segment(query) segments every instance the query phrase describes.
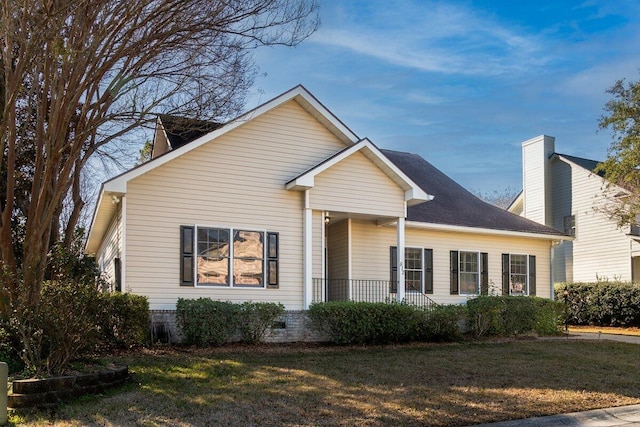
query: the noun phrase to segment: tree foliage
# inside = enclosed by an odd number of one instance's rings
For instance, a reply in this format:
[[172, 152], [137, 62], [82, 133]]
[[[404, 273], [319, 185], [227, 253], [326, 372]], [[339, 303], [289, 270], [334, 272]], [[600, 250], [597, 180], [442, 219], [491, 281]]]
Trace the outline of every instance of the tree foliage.
[[6, 278], [0, 300], [1, 313], [7, 314], [13, 300], [37, 306], [47, 263], [47, 253], [58, 236], [63, 207], [73, 206], [66, 216], [66, 229], [60, 238], [71, 236], [84, 202], [81, 196], [82, 170], [93, 155], [107, 153], [108, 144], [122, 139], [140, 126], [152, 121], [156, 114], [167, 113], [218, 121], [235, 114], [241, 109], [255, 70], [250, 53], [255, 47], [274, 44], [295, 45], [310, 35], [318, 25], [316, 0], [136, 0], [7, 0], [0, 5], [0, 175], [0, 265]]
[[606, 103], [605, 108], [606, 113], [599, 120], [599, 129], [611, 129], [613, 140], [608, 151], [607, 159], [597, 167], [596, 172], [603, 173], [607, 181], [606, 189], [607, 203], [600, 208], [610, 217], [616, 220], [619, 227], [635, 224], [640, 213], [640, 81], [631, 81], [627, 82], [623, 79], [618, 81], [606, 91], [614, 97]]

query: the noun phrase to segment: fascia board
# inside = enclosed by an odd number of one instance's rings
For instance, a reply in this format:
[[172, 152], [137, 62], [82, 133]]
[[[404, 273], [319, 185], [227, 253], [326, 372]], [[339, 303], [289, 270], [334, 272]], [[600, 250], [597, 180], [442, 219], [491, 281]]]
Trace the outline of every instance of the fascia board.
[[576, 239], [571, 236], [550, 234], [536, 233], [507, 230], [502, 230], [483, 228], [469, 227], [453, 225], [430, 223], [414, 221], [408, 221], [404, 224], [409, 228], [425, 229], [429, 230], [457, 232], [474, 234], [515, 237], [522, 237], [554, 241], [572, 241]]

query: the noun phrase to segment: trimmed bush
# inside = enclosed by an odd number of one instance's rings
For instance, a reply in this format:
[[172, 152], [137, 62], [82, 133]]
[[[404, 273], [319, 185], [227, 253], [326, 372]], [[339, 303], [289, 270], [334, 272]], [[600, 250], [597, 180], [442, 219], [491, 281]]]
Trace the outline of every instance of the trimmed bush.
[[98, 325], [100, 325], [100, 336], [102, 343], [108, 346], [115, 346], [121, 348], [130, 348], [144, 344], [148, 341], [149, 327], [149, 305], [146, 297], [132, 294], [114, 293], [100, 293], [99, 298], [100, 310], [98, 318]]
[[239, 326], [240, 333], [242, 337], [242, 341], [251, 344], [259, 343], [263, 338], [267, 330], [271, 328], [278, 317], [284, 313], [284, 305], [277, 303], [260, 303], [246, 302], [240, 305]]
[[314, 328], [319, 331], [329, 336], [331, 341], [337, 344], [376, 344], [397, 343], [413, 341], [449, 341], [461, 337], [458, 325], [461, 309], [441, 306], [428, 311], [418, 309], [410, 305], [394, 303], [344, 302], [325, 302], [314, 304], [310, 307], [308, 314]]
[[560, 332], [560, 326], [564, 321], [564, 311], [562, 303], [536, 297], [504, 296], [480, 296], [467, 302], [468, 313], [471, 329], [474, 335], [479, 336], [492, 335], [511, 336], [533, 331], [541, 335], [554, 335]]
[[177, 302], [176, 309], [177, 325], [181, 328], [186, 343], [203, 347], [208, 346], [220, 346], [228, 342], [238, 329], [240, 310], [240, 305], [234, 304], [230, 302], [216, 301], [209, 298], [189, 299], [184, 299], [180, 298]]
[[565, 283], [555, 286], [556, 300], [562, 300], [567, 306], [567, 320], [569, 324], [584, 325], [611, 326], [640, 326], [640, 285], [636, 283], [624, 282], [609, 282], [602, 281], [591, 283]]

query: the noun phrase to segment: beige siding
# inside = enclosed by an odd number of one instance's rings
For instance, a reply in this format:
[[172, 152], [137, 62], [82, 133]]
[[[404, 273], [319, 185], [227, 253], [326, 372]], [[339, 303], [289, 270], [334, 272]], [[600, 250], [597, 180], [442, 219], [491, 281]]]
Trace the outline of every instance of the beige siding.
[[[343, 148], [343, 144], [294, 101], [290, 101], [252, 120], [210, 143], [193, 150], [129, 182], [127, 190], [127, 213], [126, 217], [127, 245], [126, 285], [132, 292], [149, 296], [151, 309], [172, 309], [178, 298], [208, 297], [239, 302], [248, 300], [281, 302], [289, 309], [300, 309], [303, 305], [302, 268], [302, 243], [304, 192], [286, 191], [283, 184]], [[179, 287], [179, 226], [188, 224], [266, 230], [280, 233], [280, 286], [277, 290], [217, 287]], [[319, 229], [315, 223], [314, 234]]]
[[96, 259], [102, 272], [102, 276], [113, 288], [115, 281], [115, 277], [114, 260], [121, 257], [122, 249], [122, 229], [121, 206], [120, 204], [117, 209], [114, 217], [108, 228], [102, 243], [99, 248], [96, 254]]
[[350, 220], [346, 219], [331, 225], [328, 229], [328, 277], [329, 281], [327, 298], [330, 300], [338, 300], [346, 298], [348, 294], [348, 283], [345, 279], [350, 279], [349, 250], [349, 236]]
[[327, 234], [329, 251], [328, 252], [328, 275], [329, 279], [349, 279], [348, 244], [349, 246], [349, 220], [343, 220], [329, 226]]
[[525, 142], [522, 147], [523, 163], [523, 190], [524, 194], [523, 211], [523, 216], [541, 224], [550, 225], [551, 209], [551, 186], [550, 165], [548, 159], [550, 155], [554, 152], [554, 139], [550, 137], [542, 136]]
[[[433, 249], [434, 265], [434, 294], [429, 296], [438, 303], [455, 304], [467, 301], [467, 296], [450, 295], [450, 250], [462, 250], [488, 252], [490, 285], [498, 291], [502, 289], [502, 277], [501, 254], [506, 253], [513, 253], [535, 255], [537, 267], [536, 271], [537, 295], [543, 297], [551, 296], [550, 257], [550, 241], [515, 237], [489, 236], [460, 233], [423, 230], [406, 228], [406, 246], [420, 247]], [[390, 280], [390, 246], [396, 246], [397, 236], [395, 227], [381, 227], [370, 221], [356, 221], [352, 223], [353, 279]]]
[[310, 191], [312, 208], [330, 211], [370, 214], [395, 217], [404, 216], [404, 191], [359, 151], [350, 156], [315, 177], [315, 185]]
[[[551, 163], [551, 171], [552, 181], [554, 184], [552, 192], [552, 226], [558, 230], [564, 232], [564, 218], [574, 214], [572, 200], [573, 188], [572, 190], [571, 167], [563, 161], [557, 159]], [[553, 279], [556, 283], [573, 281], [573, 241], [563, 241], [553, 248]]]
[[601, 197], [603, 179], [580, 167], [572, 166], [571, 171], [571, 189], [573, 204], [572, 210], [576, 218], [576, 235], [573, 244], [573, 281], [595, 281], [599, 279], [610, 280], [631, 280], [631, 267], [630, 240], [625, 231], [618, 229], [615, 221], [609, 219], [603, 212], [597, 211], [597, 206], [605, 200]]

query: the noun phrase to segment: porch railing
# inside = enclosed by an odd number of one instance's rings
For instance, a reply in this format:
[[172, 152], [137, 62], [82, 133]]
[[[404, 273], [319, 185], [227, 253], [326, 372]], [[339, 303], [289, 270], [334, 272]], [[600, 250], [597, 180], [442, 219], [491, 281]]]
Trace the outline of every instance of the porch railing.
[[[397, 288], [396, 283], [386, 280], [366, 280], [344, 279], [319, 279], [313, 279], [313, 289], [312, 302], [340, 301], [375, 302], [390, 303], [398, 301], [396, 292], [391, 292]], [[430, 309], [437, 305], [428, 295], [422, 293], [406, 291], [403, 302], [424, 309]]]

